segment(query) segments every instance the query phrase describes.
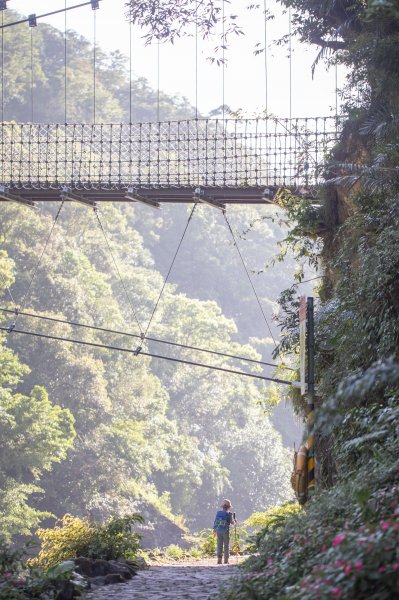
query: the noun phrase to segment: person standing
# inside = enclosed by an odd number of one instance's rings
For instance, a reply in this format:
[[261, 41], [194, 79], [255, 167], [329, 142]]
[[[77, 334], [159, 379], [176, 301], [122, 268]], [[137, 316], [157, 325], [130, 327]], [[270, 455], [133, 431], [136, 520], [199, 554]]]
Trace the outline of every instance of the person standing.
[[214, 533], [217, 537], [217, 564], [222, 564], [222, 556], [224, 559], [224, 564], [228, 564], [229, 560], [229, 549], [230, 525], [235, 524], [235, 516], [231, 511], [232, 505], [229, 499], [224, 499], [221, 506], [221, 510], [217, 511], [213, 527]]

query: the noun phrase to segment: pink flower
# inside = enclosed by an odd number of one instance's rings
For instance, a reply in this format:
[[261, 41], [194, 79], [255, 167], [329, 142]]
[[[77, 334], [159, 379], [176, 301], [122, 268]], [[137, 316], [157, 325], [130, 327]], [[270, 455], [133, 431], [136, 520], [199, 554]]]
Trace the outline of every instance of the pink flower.
[[386, 530], [389, 529], [390, 525], [388, 522], [384, 521], [383, 520], [380, 524], [380, 526], [382, 530]]
[[350, 563], [349, 565], [345, 567], [344, 571], [345, 575], [349, 575], [349, 573], [350, 573], [352, 569], [352, 565]]
[[399, 562], [395, 562], [397, 563], [393, 563], [392, 566], [393, 570], [399, 570]]
[[356, 561], [355, 565], [355, 569], [356, 571], [360, 571], [362, 570], [363, 562], [362, 560], [357, 560], [359, 561]]
[[273, 561], [270, 557], [267, 561], [267, 564], [272, 564], [273, 562]]
[[336, 598], [341, 598], [343, 596], [343, 592], [340, 588], [334, 587], [332, 590], [332, 595]]
[[378, 572], [382, 573], [386, 572], [386, 566], [381, 566], [380, 568], [379, 566]]
[[345, 539], [345, 535], [342, 533], [338, 534], [338, 536], [337, 534], [332, 543], [333, 546], [337, 546], [341, 544], [344, 540]]

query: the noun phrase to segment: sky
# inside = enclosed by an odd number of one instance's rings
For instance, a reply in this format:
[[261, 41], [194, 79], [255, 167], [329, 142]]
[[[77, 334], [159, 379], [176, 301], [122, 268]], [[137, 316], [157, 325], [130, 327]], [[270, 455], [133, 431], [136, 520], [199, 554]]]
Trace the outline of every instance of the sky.
[[[211, 63], [208, 58], [214, 55], [214, 49], [217, 43], [217, 39], [199, 40], [197, 60], [195, 50], [195, 39], [193, 35], [179, 40], [174, 44], [156, 44], [146, 47], [142, 38], [143, 33], [139, 28], [130, 26], [126, 18], [125, 0], [100, 0], [100, 10], [94, 11], [89, 6], [67, 11], [67, 28], [75, 30], [90, 40], [94, 39], [94, 18], [96, 23], [96, 42], [103, 50], [120, 50], [126, 57], [128, 69], [130, 50], [130, 32], [132, 36], [132, 65], [133, 77], [144, 76], [154, 89], [160, 89], [168, 94], [185, 96], [203, 116], [225, 103], [234, 111], [241, 109], [247, 117], [264, 112], [266, 101], [265, 57], [263, 53], [255, 57], [254, 52], [256, 42], [263, 44], [265, 29], [261, 11], [247, 10], [248, 0], [232, 0], [225, 13], [231, 10], [239, 16], [239, 22], [245, 32], [244, 36], [234, 37], [226, 54], [227, 63], [224, 69], [224, 87], [223, 82], [223, 67]], [[327, 72], [324, 65], [319, 62], [313, 82], [311, 76], [311, 66], [318, 52], [317, 47], [306, 47], [298, 43], [293, 44], [290, 81], [290, 65], [287, 48], [278, 47], [271, 42], [287, 33], [289, 25], [288, 13], [283, 14], [282, 7], [273, 0], [267, 0], [267, 7], [276, 17], [267, 24], [268, 49], [267, 54], [267, 113], [280, 117], [308, 117], [335, 114], [336, 100], [336, 74], [334, 68]], [[65, 7], [65, 0], [8, 0], [8, 7], [27, 15], [33, 13], [39, 15]], [[46, 22], [60, 29], [64, 30], [64, 14], [39, 19], [37, 23]], [[84, 0], [66, 0], [67, 7], [79, 4]], [[338, 87], [342, 84], [344, 74], [337, 71]]]

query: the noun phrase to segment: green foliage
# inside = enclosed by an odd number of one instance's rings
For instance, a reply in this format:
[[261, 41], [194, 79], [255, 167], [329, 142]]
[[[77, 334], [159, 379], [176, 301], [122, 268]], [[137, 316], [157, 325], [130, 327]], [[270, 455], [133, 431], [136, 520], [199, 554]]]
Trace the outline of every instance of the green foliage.
[[50, 402], [47, 392], [43, 387], [35, 386], [27, 395], [12, 392], [30, 370], [20, 363], [16, 355], [9, 349], [0, 344], [0, 399], [1, 403], [0, 418], [0, 439], [4, 442], [0, 459], [0, 534], [8, 540], [17, 533], [29, 534], [32, 528], [36, 527], [42, 518], [49, 516], [49, 512], [37, 509], [28, 504], [29, 497], [42, 491], [38, 483], [45, 472], [51, 471], [53, 465], [63, 460], [72, 446], [75, 435], [74, 419], [70, 411]]
[[175, 544], [172, 544], [164, 548], [164, 553], [166, 557], [171, 558], [178, 560], [180, 560], [184, 558], [184, 550], [179, 546]]
[[133, 525], [144, 521], [138, 513], [121, 517], [113, 517], [103, 524], [94, 523], [85, 518], [80, 518], [69, 515], [65, 515], [60, 521], [60, 525], [56, 525], [52, 528], [36, 530], [36, 534], [41, 541], [41, 548], [37, 560], [38, 564], [47, 567], [52, 567], [62, 561], [82, 556], [95, 559], [114, 560], [122, 558], [129, 559], [135, 559], [139, 546], [140, 535], [132, 532]]
[[212, 528], [207, 528], [202, 530], [199, 534], [200, 541], [199, 544], [199, 548], [202, 554], [206, 556], [216, 556], [216, 537]]
[[284, 526], [287, 519], [291, 516], [301, 511], [302, 509], [297, 503], [289, 502], [279, 506], [273, 507], [264, 512], [257, 512], [252, 514], [249, 518], [245, 520], [244, 525], [248, 527], [257, 528], [262, 528], [267, 531], [275, 528]]
[[65, 561], [51, 568], [42, 568], [34, 565], [27, 558], [29, 550], [27, 546], [16, 550], [11, 548], [4, 539], [0, 539], [0, 597], [5, 600], [25, 600], [29, 598], [44, 600], [57, 599], [62, 592], [70, 597], [80, 596], [87, 586], [86, 581], [80, 576], [73, 572], [75, 565], [73, 561]]

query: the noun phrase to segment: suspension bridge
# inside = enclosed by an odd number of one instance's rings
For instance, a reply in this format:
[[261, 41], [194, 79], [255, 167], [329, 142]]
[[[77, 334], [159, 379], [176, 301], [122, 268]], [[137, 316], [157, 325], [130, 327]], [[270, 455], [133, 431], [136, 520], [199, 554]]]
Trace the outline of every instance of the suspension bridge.
[[277, 190], [282, 187], [295, 190], [301, 194], [309, 194], [322, 178], [328, 153], [337, 140], [340, 124], [336, 116], [299, 119], [199, 119], [171, 122], [158, 122], [127, 124], [59, 124], [3, 123], [0, 132], [1, 174], [1, 199], [31, 204], [38, 200], [47, 201], [62, 199], [80, 201], [91, 205], [103, 201], [139, 201], [157, 206], [163, 202], [205, 202], [216, 205], [272, 202]]
[[[292, 83], [290, 62], [290, 118], [225, 118], [217, 119], [199, 118], [196, 101], [195, 117], [177, 121], [160, 121], [159, 116], [159, 86], [157, 122], [132, 123], [132, 54], [130, 50], [130, 118], [128, 123], [96, 123], [96, 57], [95, 16], [100, 0], [93, 0], [38, 16], [32, 15], [19, 21], [3, 23], [8, 0], [0, 0], [1, 33], [0, 201], [36, 207], [38, 202], [59, 201], [59, 208], [21, 301], [16, 303], [9, 288], [5, 283], [13, 308], [0, 307], [0, 312], [13, 315], [13, 320], [7, 327], [0, 327], [6, 334], [16, 333], [134, 354], [139, 354], [268, 381], [295, 385], [290, 381], [143, 351], [142, 345], [148, 341], [261, 365], [278, 366], [247, 358], [148, 337], [149, 330], [178, 253], [197, 204], [204, 203], [223, 210], [224, 219], [272, 339], [276, 343], [225, 211], [226, 204], [271, 204], [281, 189], [289, 189], [299, 196], [314, 197], [316, 187], [322, 182], [330, 153], [339, 138], [343, 120], [336, 109], [335, 116], [296, 118], [291, 117]], [[116, 331], [26, 312], [25, 307], [29, 299], [32, 283], [41, 264], [62, 208], [66, 202], [79, 202], [96, 209], [100, 202], [140, 202], [158, 208], [164, 203], [192, 203], [193, 207], [147, 325], [143, 327], [138, 318], [114, 255], [98, 210], [94, 211], [118, 276], [138, 327], [138, 334]], [[34, 123], [33, 31], [39, 18], [88, 5], [93, 8], [94, 28], [93, 53], [93, 123], [68, 123], [67, 114], [67, 29], [65, 20], [64, 84], [65, 90], [64, 123]], [[31, 122], [18, 123], [6, 120], [4, 109], [4, 28], [26, 23], [31, 27]], [[34, 319], [61, 322], [76, 328], [93, 330], [141, 340], [137, 348], [86, 341], [16, 328], [20, 316]], [[268, 114], [267, 91], [267, 55], [265, 51], [265, 115]], [[198, 87], [198, 53], [196, 49], [196, 91]], [[224, 108], [224, 62], [222, 70]], [[267, 22], [265, 18], [265, 41]]]

